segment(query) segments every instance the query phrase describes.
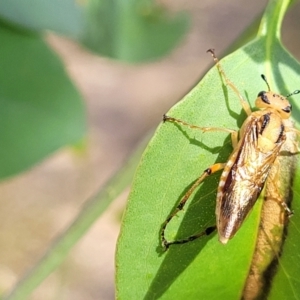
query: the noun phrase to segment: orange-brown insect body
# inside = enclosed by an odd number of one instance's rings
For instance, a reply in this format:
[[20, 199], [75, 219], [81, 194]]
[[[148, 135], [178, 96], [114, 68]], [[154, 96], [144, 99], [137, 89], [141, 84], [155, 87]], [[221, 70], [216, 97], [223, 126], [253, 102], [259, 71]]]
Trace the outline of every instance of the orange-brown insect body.
[[256, 101], [256, 106], [262, 110], [251, 113], [245, 121], [240, 132], [240, 139], [223, 170], [218, 188], [216, 209], [217, 227], [219, 235], [219, 239], [224, 245], [235, 234], [240, 227], [262, 191], [265, 182], [273, 163], [278, 155], [281, 147], [285, 140], [285, 128], [282, 120], [289, 118], [291, 110], [291, 105], [285, 97], [273, 93], [269, 92], [260, 92]]

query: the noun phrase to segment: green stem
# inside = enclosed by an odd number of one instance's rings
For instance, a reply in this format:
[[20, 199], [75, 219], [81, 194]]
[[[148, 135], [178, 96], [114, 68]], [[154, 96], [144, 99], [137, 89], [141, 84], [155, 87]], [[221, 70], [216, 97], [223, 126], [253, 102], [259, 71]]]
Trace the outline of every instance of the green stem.
[[86, 204], [71, 226], [54, 242], [47, 252], [30, 272], [24, 276], [4, 299], [9, 300], [26, 299], [42, 281], [48, 277], [64, 260], [70, 251], [74, 246], [106, 209], [113, 200], [131, 183], [133, 175], [137, 166], [138, 162], [145, 147], [145, 143], [149, 140], [148, 136], [141, 144], [132, 156], [128, 163], [111, 178], [104, 188], [91, 199]]
[[272, 40], [277, 39], [279, 40], [281, 36], [281, 28], [284, 16], [285, 15], [288, 8], [294, 1], [292, 0], [270, 0], [265, 10], [260, 26], [258, 33], [258, 36], [266, 36], [268, 41], [269, 39], [269, 43], [272, 44]]
[[275, 45], [277, 45], [281, 38], [281, 30], [283, 19], [290, 5], [296, 1], [292, 0], [269, 0], [268, 4], [263, 15], [257, 36], [263, 40], [265, 45], [265, 74], [270, 82], [275, 82], [271, 61], [275, 61], [272, 57], [274, 50]]

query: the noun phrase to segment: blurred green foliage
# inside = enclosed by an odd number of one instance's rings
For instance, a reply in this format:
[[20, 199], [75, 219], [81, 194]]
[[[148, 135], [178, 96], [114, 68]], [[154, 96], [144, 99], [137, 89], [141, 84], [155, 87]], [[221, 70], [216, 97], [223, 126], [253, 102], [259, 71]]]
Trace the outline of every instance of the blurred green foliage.
[[0, 179], [13, 175], [26, 169], [35, 164], [48, 155], [61, 147], [79, 142], [85, 135], [85, 109], [81, 98], [77, 91], [70, 81], [61, 62], [58, 58], [39, 35], [9, 27], [1, 22], [0, 27], [0, 38], [1, 42], [0, 51], [0, 169]]
[[85, 110], [83, 102], [78, 92], [69, 79], [60, 60], [44, 41], [43, 34], [47, 29], [72, 38], [82, 43], [97, 53], [110, 57], [131, 62], [139, 62], [156, 58], [170, 51], [187, 29], [187, 19], [185, 15], [181, 14], [172, 17], [164, 10], [151, 1], [96, 0], [86, 1], [60, 0], [9, 0], [0, 2], [0, 38], [1, 42], [0, 53], [0, 146], [0, 178], [11, 176], [28, 168], [61, 147], [80, 142], [85, 134]]
[[83, 40], [86, 45], [93, 50], [99, 53], [113, 58], [131, 62], [141, 62], [147, 60], [151, 60], [158, 58], [167, 53], [173, 48], [188, 29], [188, 19], [186, 14], [180, 13], [176, 15], [172, 15], [168, 13], [161, 7], [148, 0], [132, 0], [130, 1], [116, 0], [107, 1], [91, 0], [87, 9], [87, 24]]

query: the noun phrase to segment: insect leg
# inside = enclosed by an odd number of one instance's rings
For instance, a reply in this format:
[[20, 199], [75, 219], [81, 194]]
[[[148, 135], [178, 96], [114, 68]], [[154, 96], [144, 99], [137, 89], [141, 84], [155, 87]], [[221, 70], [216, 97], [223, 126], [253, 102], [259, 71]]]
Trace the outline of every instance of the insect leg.
[[213, 232], [216, 228], [216, 226], [210, 227], [209, 227], [203, 231], [195, 235], [193, 235], [185, 239], [172, 241], [167, 241], [165, 237], [165, 230], [168, 224], [171, 220], [179, 211], [183, 210], [184, 206], [191, 195], [194, 191], [205, 178], [218, 171], [224, 168], [226, 164], [224, 163], [217, 163], [206, 169], [203, 173], [196, 181], [183, 197], [180, 201], [178, 205], [165, 221], [162, 226], [161, 231], [161, 238], [162, 244], [166, 251], [168, 249], [170, 245], [175, 244], [181, 244], [189, 242], [194, 240], [204, 235], [208, 235]]
[[267, 181], [266, 191], [266, 195], [265, 200], [269, 200], [277, 202], [285, 213], [287, 217], [291, 217], [293, 214], [293, 212], [289, 207], [285, 201], [285, 197], [282, 196], [279, 189], [280, 181], [278, 169], [280, 167], [278, 161], [279, 160], [275, 161], [270, 173], [269, 177]]
[[169, 121], [172, 122], [185, 126], [190, 127], [188, 128], [200, 130], [203, 132], [212, 131], [220, 131], [227, 132], [231, 134], [231, 139], [233, 147], [234, 148], [235, 148], [238, 142], [238, 131], [226, 128], [214, 127], [201, 127], [191, 124], [188, 123], [182, 120], [167, 116], [168, 115], [163, 115], [163, 122]]
[[168, 121], [180, 124], [181, 125], [186, 126], [192, 129], [197, 129], [203, 131], [201, 132], [214, 131], [221, 131], [228, 132], [232, 134], [233, 133], [237, 134], [238, 133], [234, 130], [229, 129], [225, 128], [217, 127], [202, 127], [191, 124], [188, 123], [182, 120], [167, 116], [168, 115], [163, 115], [163, 120], [164, 122]]
[[300, 135], [300, 130], [297, 129], [293, 127], [285, 127], [285, 130], [288, 132], [293, 132], [297, 134], [299, 137]]
[[269, 184], [273, 186], [273, 192], [272, 196], [269, 196], [267, 200], [271, 200], [276, 202], [280, 205], [281, 209], [285, 212], [286, 216], [289, 217], [293, 216], [294, 212], [288, 207], [287, 203], [282, 200], [282, 198], [275, 184], [273, 184], [275, 185]]
[[240, 93], [237, 88], [233, 83], [227, 76], [218, 59], [215, 55], [215, 53], [214, 49], [210, 49], [206, 51], [211, 54], [215, 62], [219, 72], [223, 77], [224, 78], [226, 83], [235, 93], [237, 95], [244, 110], [248, 116], [252, 113], [251, 109], [249, 105], [244, 99]]
[[[292, 217], [294, 213], [288, 206], [284, 201], [279, 193], [276, 189], [275, 185], [273, 186], [274, 190], [273, 192], [274, 194], [267, 199], [270, 200], [277, 202], [282, 208], [286, 214], [287, 217]], [[276, 193], [274, 193], [275, 192], [276, 190]]]
[[[300, 135], [300, 130], [297, 129], [293, 127], [285, 127], [285, 131], [287, 132], [291, 132], [297, 135], [299, 139]], [[295, 147], [293, 148], [298, 149], [295, 152], [295, 154], [299, 153], [298, 141], [294, 141]]]

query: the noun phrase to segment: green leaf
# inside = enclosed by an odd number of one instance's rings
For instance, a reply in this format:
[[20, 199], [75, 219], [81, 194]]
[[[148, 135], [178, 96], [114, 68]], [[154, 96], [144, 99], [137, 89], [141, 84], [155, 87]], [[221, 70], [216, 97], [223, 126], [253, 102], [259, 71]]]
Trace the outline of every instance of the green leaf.
[[[165, 254], [160, 245], [160, 231], [162, 224], [191, 185], [205, 169], [216, 162], [226, 162], [232, 150], [229, 134], [218, 132], [203, 133], [168, 122], [160, 125], [148, 146], [142, 158], [133, 183], [117, 247], [117, 299], [241, 299], [256, 243], [256, 238], [259, 225], [262, 200], [258, 200], [252, 212], [234, 238], [224, 246], [219, 242], [216, 233], [187, 244], [171, 246]], [[245, 99], [254, 107], [254, 101], [261, 90], [267, 89], [259, 74], [266, 74], [272, 90], [284, 95], [299, 88], [298, 75], [300, 71], [300, 65], [282, 46], [279, 39], [280, 26], [289, 1], [284, 1], [270, 1], [262, 21], [258, 37], [251, 42], [225, 58], [221, 62], [226, 74], [235, 84]], [[224, 86], [215, 66], [205, 76], [197, 86], [166, 114], [196, 125], [239, 129], [246, 117], [236, 96], [229, 87]], [[215, 208], [216, 190], [220, 174], [216, 174], [206, 179], [189, 201], [183, 212], [168, 225], [166, 233], [168, 239], [183, 238], [196, 233], [215, 223], [214, 212]], [[300, 287], [298, 276], [300, 269], [299, 251], [296, 246], [300, 244], [300, 218], [295, 217], [291, 219], [287, 237], [276, 275], [270, 289], [270, 299], [296, 299], [300, 294]], [[294, 199], [292, 205], [296, 215], [300, 210], [299, 203], [300, 189], [298, 168], [294, 186]], [[293, 97], [291, 101], [293, 105], [293, 119], [298, 123], [300, 119], [300, 104]]]
[[84, 43], [91, 49], [101, 54], [114, 58], [131, 62], [138, 62], [146, 60], [152, 60], [161, 56], [169, 52], [174, 47], [187, 31], [188, 25], [188, 20], [186, 15], [182, 13], [175, 15], [168, 14], [161, 6], [156, 5], [153, 0], [133, 0], [129, 1], [117, 0], [105, 1], [107, 0], [90, 0], [87, 9], [87, 25], [83, 39]]
[[69, 145], [79, 142], [83, 138], [85, 130], [85, 111], [81, 98], [68, 78], [60, 61], [55, 54], [51, 51], [40, 37], [22, 33], [1, 25], [0, 30], [1, 45], [0, 50], [0, 144], [0, 178], [10, 176], [28, 168], [62, 146]]

